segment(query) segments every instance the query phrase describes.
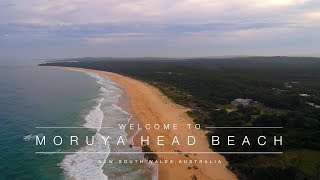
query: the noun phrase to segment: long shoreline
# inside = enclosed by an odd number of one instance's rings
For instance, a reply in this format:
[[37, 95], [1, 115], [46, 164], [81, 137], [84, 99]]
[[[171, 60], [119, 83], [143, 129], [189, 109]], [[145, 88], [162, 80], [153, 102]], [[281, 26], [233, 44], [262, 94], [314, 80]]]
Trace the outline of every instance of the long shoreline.
[[[219, 163], [206, 164], [194, 163], [158, 164], [159, 170], [159, 179], [189, 179], [193, 178], [200, 179], [237, 179], [235, 174], [232, 173], [227, 167], [228, 163], [222, 155], [216, 153], [200, 154], [187, 154], [182, 152], [211, 152], [206, 136], [204, 131], [191, 128], [190, 129], [186, 128], [186, 124], [194, 125], [193, 121], [186, 113], [188, 109], [174, 103], [154, 87], [146, 83], [118, 74], [109, 72], [93, 70], [89, 69], [77, 68], [61, 67], [68, 69], [75, 69], [95, 73], [109, 78], [123, 88], [129, 101], [129, 108], [133, 116], [135, 121], [142, 125], [149, 124], [178, 124], [178, 130], [166, 130], [162, 129], [156, 130], [152, 128], [148, 130], [142, 129], [134, 138], [135, 145], [140, 143], [141, 137], [150, 136], [150, 147], [153, 152], [181, 152], [177, 154], [158, 154], [158, 159], [161, 160], [188, 161], [194, 161], [205, 160]], [[156, 136], [164, 136], [164, 142], [171, 142], [175, 135], [178, 137], [180, 142], [187, 142], [186, 137], [191, 134], [197, 138], [197, 145], [191, 147], [184, 143], [172, 145], [160, 146], [152, 142], [152, 139], [156, 139]]]

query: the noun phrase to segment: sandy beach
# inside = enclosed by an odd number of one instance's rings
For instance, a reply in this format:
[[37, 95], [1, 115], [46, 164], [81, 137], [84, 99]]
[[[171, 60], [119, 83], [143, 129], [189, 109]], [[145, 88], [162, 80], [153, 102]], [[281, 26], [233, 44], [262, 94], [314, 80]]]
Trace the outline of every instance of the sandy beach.
[[[147, 130], [143, 128], [134, 138], [134, 142], [136, 146], [140, 145], [141, 136], [145, 137], [150, 136], [150, 147], [153, 152], [181, 152], [176, 154], [158, 154], [158, 160], [173, 160], [177, 163], [167, 164], [159, 164], [159, 180], [168, 179], [223, 179], [230, 180], [238, 178], [229, 170], [227, 168], [228, 163], [222, 155], [215, 153], [205, 153], [201, 154], [197, 153], [183, 153], [186, 152], [213, 152], [210, 148], [204, 131], [193, 128], [187, 128], [187, 124], [191, 124], [191, 127], [194, 127], [194, 121], [185, 113], [188, 109], [182, 106], [175, 104], [164, 95], [156, 88], [146, 83], [121, 75], [115, 73], [100, 71], [85, 69], [81, 69], [82, 70], [91, 72], [106, 76], [110, 78], [116, 83], [120, 85], [124, 90], [129, 100], [129, 105], [135, 120], [142, 126], [148, 124], [150, 124], [152, 128], [154, 124], [177, 124], [177, 130], [173, 130], [170, 126], [170, 130], [161, 128], [158, 130], [151, 128]], [[196, 144], [192, 146], [187, 146], [187, 136], [192, 136], [196, 137]], [[160, 146], [156, 144], [157, 136], [164, 136], [164, 146]], [[170, 145], [175, 135], [179, 138], [180, 145], [176, 144]], [[205, 160], [210, 161], [213, 163], [194, 163], [200, 160]], [[183, 160], [192, 160], [193, 163], [178, 163], [179, 162], [186, 162]], [[81, 68], [70, 68], [73, 69], [79, 69]]]

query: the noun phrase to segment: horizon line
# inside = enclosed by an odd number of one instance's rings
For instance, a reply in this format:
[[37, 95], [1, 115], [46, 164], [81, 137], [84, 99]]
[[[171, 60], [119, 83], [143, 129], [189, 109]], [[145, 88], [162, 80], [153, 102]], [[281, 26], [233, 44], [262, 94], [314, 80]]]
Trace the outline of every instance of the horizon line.
[[126, 57], [122, 56], [88, 56], [74, 57], [70, 57], [52, 58], [48, 58], [50, 57], [44, 58], [31, 58], [34, 60], [63, 60], [74, 59], [93, 58], [113, 58], [117, 59], [126, 58], [130, 59], [141, 58], [157, 58], [176, 59], [185, 59], [202, 58], [206, 59], [207, 58], [235, 58], [262, 57], [296, 57], [315, 58], [320, 58], [320, 55], [219, 55], [215, 56], [184, 56], [186, 57], [180, 56], [130, 56]]

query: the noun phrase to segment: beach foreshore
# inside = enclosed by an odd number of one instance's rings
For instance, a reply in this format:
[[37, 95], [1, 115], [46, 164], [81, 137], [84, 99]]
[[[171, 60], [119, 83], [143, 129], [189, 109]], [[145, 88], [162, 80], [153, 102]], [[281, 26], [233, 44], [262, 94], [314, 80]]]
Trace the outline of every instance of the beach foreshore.
[[[101, 75], [106, 76], [123, 88], [128, 98], [131, 112], [137, 122], [142, 126], [148, 124], [152, 125], [150, 129], [142, 129], [134, 138], [134, 145], [140, 146], [141, 137], [146, 139], [146, 136], [150, 136], [150, 144], [149, 146], [153, 152], [178, 152], [176, 153], [158, 153], [158, 160], [172, 160], [176, 163], [158, 163], [159, 171], [159, 180], [168, 179], [211, 179], [228, 180], [237, 179], [236, 175], [227, 168], [228, 163], [224, 157], [217, 153], [195, 153], [198, 152], [212, 152], [209, 146], [205, 131], [195, 129], [193, 120], [185, 113], [189, 110], [187, 108], [174, 103], [154, 87], [144, 82], [136, 80], [135, 79], [111, 72], [100, 71], [80, 68], [68, 68], [69, 69], [80, 70], [95, 73]], [[176, 124], [178, 128], [175, 130], [171, 128], [169, 129], [160, 128], [158, 129], [152, 128], [154, 124], [169, 124], [171, 125]], [[192, 136], [196, 137], [196, 144], [190, 147], [187, 143], [187, 136]], [[159, 145], [155, 142], [158, 136], [163, 136], [163, 146]], [[176, 144], [172, 145], [171, 143], [175, 136], [179, 138], [180, 145]], [[216, 163], [191, 163], [194, 162], [198, 162], [201, 160], [211, 161]], [[188, 160], [188, 163], [177, 163], [180, 162], [187, 162], [184, 160]], [[191, 124], [190, 128], [188, 128], [187, 124]]]

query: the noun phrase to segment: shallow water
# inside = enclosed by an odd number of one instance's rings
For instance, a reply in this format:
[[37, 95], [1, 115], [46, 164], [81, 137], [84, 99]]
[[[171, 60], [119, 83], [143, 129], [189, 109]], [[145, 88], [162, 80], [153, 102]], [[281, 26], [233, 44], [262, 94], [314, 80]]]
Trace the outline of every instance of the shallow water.
[[[86, 146], [78, 151], [103, 152], [103, 154], [99, 153], [93, 154], [75, 154], [66, 156], [62, 162], [61, 165], [66, 171], [69, 177], [76, 177], [79, 179], [105, 179], [109, 177], [109, 179], [152, 179], [152, 174], [155, 170], [155, 167], [151, 167], [144, 164], [131, 164], [105, 163], [109, 160], [114, 160], [115, 162], [120, 159], [144, 159], [142, 154], [132, 154], [128, 153], [124, 154], [114, 154], [108, 152], [125, 152], [142, 151], [138, 148], [134, 149], [128, 146], [132, 143], [127, 141], [127, 133], [119, 128], [119, 124], [125, 124], [129, 122], [132, 117], [130, 114], [117, 105], [119, 103], [120, 97], [124, 95], [123, 90], [116, 84], [109, 79], [92, 73], [84, 72], [95, 79], [100, 88], [100, 92], [97, 99], [97, 104], [89, 113], [85, 118], [86, 122], [83, 126], [88, 127], [93, 127], [96, 132], [95, 136], [99, 139], [94, 146]], [[117, 144], [117, 140], [120, 136], [124, 138], [125, 145]], [[108, 141], [108, 146], [104, 146], [104, 141], [101, 136], [110, 137]], [[109, 127], [107, 128], [100, 128], [102, 127]]]
[[[131, 154], [111, 154], [107, 152], [129, 152], [142, 150], [130, 148], [126, 138], [127, 134], [118, 128], [118, 123], [127, 123], [132, 116], [117, 106], [120, 97], [124, 95], [123, 90], [109, 79], [94, 74], [55, 68], [39, 67], [34, 63], [19, 64], [0, 64], [0, 125], [1, 129], [0, 134], [0, 179], [64, 179], [70, 177], [76, 177], [80, 179], [122, 179], [151, 179], [155, 168], [145, 164], [131, 164], [107, 163], [108, 160], [129, 159], [143, 159], [143, 155]], [[37, 151], [74, 152], [86, 151], [101, 152], [106, 153], [94, 154], [36, 154]], [[111, 136], [117, 138], [123, 135], [126, 145], [118, 145], [111, 138], [105, 146], [101, 136]], [[35, 128], [43, 126], [72, 127], [88, 127], [85, 129], [43, 129]], [[47, 142], [45, 146], [35, 146], [35, 136], [46, 136]], [[63, 136], [63, 142], [61, 146], [55, 146], [52, 142], [52, 138], [57, 135]], [[85, 143], [85, 136], [95, 136], [96, 140], [94, 145], [88, 147]], [[79, 145], [70, 146], [68, 139], [71, 135], [79, 137]], [[113, 129], [101, 128], [99, 127], [114, 127]]]

